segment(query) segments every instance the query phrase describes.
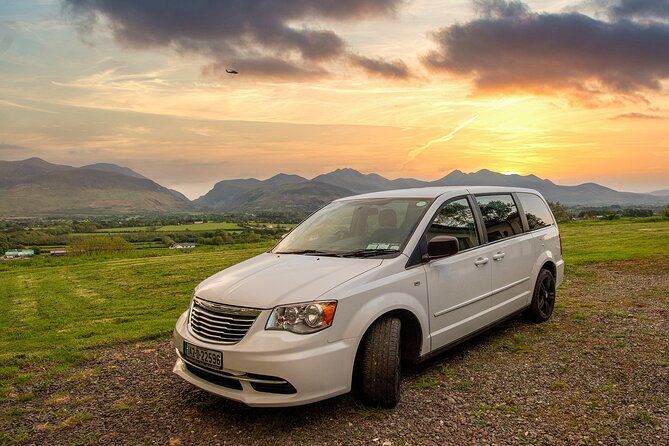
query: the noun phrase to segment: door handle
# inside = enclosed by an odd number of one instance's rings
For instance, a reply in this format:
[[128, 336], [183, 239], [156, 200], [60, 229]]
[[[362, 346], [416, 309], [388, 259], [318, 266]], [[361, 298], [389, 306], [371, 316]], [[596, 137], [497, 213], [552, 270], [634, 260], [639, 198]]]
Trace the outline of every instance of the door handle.
[[499, 252], [492, 256], [494, 261], [500, 261], [505, 257], [505, 253], [500, 251], [501, 252]]
[[489, 262], [489, 258], [485, 257], [479, 257], [481, 258], [477, 258], [474, 263], [476, 267], [481, 266], [486, 264]]

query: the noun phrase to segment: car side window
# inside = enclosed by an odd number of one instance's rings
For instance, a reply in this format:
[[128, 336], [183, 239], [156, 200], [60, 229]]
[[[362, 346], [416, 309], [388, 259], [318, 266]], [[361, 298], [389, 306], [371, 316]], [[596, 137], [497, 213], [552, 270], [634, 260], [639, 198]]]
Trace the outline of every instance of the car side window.
[[482, 215], [484, 224], [488, 239], [488, 242], [492, 242], [516, 235], [523, 232], [521, 219], [516, 205], [511, 194], [497, 194], [495, 195], [488, 195], [476, 196], [476, 200]]
[[473, 213], [468, 201], [465, 197], [448, 202], [442, 207], [433, 220], [427, 232], [428, 241], [438, 235], [446, 235], [454, 237], [458, 240], [460, 252], [472, 248], [480, 244]]
[[517, 194], [528, 222], [529, 230], [534, 230], [549, 226], [554, 223], [551, 212], [544, 201], [538, 195], [527, 193], [519, 193]]

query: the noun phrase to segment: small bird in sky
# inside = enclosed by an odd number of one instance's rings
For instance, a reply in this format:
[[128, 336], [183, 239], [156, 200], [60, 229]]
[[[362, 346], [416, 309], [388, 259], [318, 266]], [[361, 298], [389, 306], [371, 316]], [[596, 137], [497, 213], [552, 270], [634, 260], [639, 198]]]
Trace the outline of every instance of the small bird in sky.
[[226, 73], [231, 74], [235, 74], [235, 76], [239, 72], [233, 69], [226, 69]]

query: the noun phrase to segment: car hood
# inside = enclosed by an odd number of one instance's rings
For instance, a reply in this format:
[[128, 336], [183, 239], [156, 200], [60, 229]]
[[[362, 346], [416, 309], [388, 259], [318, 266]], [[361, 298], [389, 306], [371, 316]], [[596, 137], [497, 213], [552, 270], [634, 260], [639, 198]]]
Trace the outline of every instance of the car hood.
[[309, 255], [279, 254], [265, 253], [248, 260], [215, 274], [204, 281], [196, 288], [195, 293], [198, 297], [210, 301], [236, 306], [259, 308], [272, 308], [277, 305], [315, 300], [331, 289], [363, 273], [381, 265], [383, 259], [369, 259], [322, 257]]

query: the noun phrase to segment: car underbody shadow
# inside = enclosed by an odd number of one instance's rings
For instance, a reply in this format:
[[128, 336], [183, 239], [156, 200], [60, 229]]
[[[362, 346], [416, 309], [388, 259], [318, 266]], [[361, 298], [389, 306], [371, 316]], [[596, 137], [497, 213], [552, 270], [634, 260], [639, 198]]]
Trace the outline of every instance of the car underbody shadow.
[[[352, 392], [330, 399], [301, 406], [278, 408], [260, 408], [252, 407], [189, 387], [184, 391], [183, 400], [191, 400], [200, 415], [213, 421], [232, 422], [242, 430], [265, 429], [271, 427], [289, 430], [321, 420], [335, 417], [339, 414], [355, 412], [363, 412], [367, 410], [357, 398], [357, 390], [354, 385]], [[498, 324], [479, 334], [420, 363], [407, 363], [403, 365], [403, 385], [439, 365], [443, 366], [465, 358], [470, 351], [483, 348], [503, 336], [510, 331], [514, 331], [530, 324], [523, 317], [519, 315]]]
[[510, 331], [515, 331], [525, 326], [533, 325], [520, 313], [493, 326], [465, 340], [445, 349], [434, 356], [420, 362], [407, 362], [403, 364], [403, 380], [409, 379], [421, 374], [438, 365], [447, 365], [452, 362], [465, 358], [470, 351], [487, 346]]

